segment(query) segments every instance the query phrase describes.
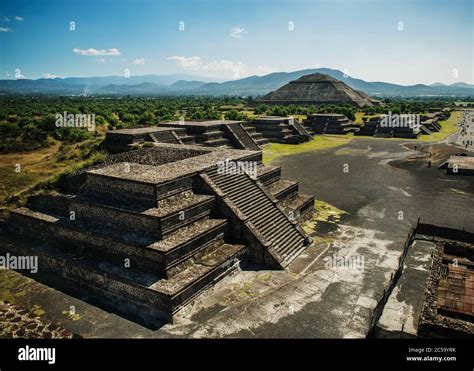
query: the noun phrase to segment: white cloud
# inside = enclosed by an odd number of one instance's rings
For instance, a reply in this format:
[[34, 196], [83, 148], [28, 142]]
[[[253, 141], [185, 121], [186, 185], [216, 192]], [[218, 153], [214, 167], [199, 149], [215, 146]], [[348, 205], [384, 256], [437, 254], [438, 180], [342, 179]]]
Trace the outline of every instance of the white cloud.
[[52, 79], [60, 77], [58, 76], [53, 74], [47, 73], [46, 73], [41, 76], [46, 79]]
[[85, 49], [74, 48], [72, 52], [79, 55], [90, 56], [117, 56], [121, 55], [121, 53], [118, 49], [114, 48], [98, 50], [93, 48]]
[[145, 59], [141, 58], [142, 59], [135, 59], [133, 62], [134, 65], [144, 65], [145, 63]]
[[20, 21], [20, 22], [23, 21], [24, 18], [19, 16], [15, 16], [15, 20]]
[[173, 60], [181, 67], [186, 69], [199, 70], [200, 67], [202, 63], [201, 58], [197, 56], [190, 57], [178, 56], [167, 57], [168, 60]]
[[0, 32], [13, 32], [13, 30], [7, 27], [0, 27]]
[[101, 64], [105, 64], [106, 62], [107, 61], [103, 58], [100, 58], [96, 59], [96, 62]]
[[231, 31], [230, 36], [236, 38], [242, 38], [243, 35], [247, 33], [247, 32], [244, 28], [236, 27], [235, 27], [231, 29]]
[[178, 66], [186, 70], [200, 73], [209, 76], [236, 79], [252, 75], [262, 75], [277, 71], [277, 68], [268, 66], [249, 66], [240, 61], [220, 60], [213, 60], [204, 62], [201, 57], [195, 56], [191, 57], [177, 56], [172, 56], [167, 58], [168, 60], [172, 60], [176, 62]]

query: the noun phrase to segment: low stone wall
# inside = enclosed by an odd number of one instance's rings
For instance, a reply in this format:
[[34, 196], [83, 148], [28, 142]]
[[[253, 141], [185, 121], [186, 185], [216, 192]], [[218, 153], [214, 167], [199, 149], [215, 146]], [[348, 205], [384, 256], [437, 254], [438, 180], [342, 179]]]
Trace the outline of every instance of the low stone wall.
[[[41, 272], [48, 271], [59, 275], [64, 279], [75, 285], [83, 286], [101, 302], [107, 302], [114, 299], [118, 299], [126, 303], [144, 308], [147, 310], [141, 313], [169, 322], [172, 310], [170, 297], [161, 293], [127, 280], [123, 277], [116, 277], [111, 274], [105, 274], [97, 271], [91, 267], [86, 268], [82, 265], [64, 259], [54, 254], [48, 254], [41, 251], [22, 244], [16, 244], [16, 253], [26, 255], [38, 255], [38, 263], [41, 268]], [[121, 308], [117, 308], [119, 312]]]
[[460, 230], [446, 227], [442, 227], [430, 224], [422, 223], [418, 222], [416, 229], [417, 233], [429, 236], [433, 236], [442, 238], [446, 239], [450, 239], [470, 243], [474, 243], [474, 233], [469, 232], [465, 230]]
[[162, 220], [156, 217], [140, 213], [136, 213], [131, 211], [89, 203], [75, 199], [70, 203], [70, 211], [75, 213], [75, 221], [80, 223], [95, 224], [99, 228], [105, 226], [117, 229], [123, 228], [128, 229], [161, 239], [162, 237]]

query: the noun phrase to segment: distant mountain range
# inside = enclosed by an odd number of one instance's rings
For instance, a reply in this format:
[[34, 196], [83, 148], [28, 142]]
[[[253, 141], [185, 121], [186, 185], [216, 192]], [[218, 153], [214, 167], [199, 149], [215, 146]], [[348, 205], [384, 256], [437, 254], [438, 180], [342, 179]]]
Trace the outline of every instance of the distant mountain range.
[[206, 77], [183, 74], [130, 76], [129, 78], [118, 76], [92, 77], [77, 77], [31, 80], [27, 79], [9, 80], [0, 80], [0, 94], [49, 94], [72, 95], [207, 95], [214, 96], [223, 95], [246, 96], [261, 96], [305, 75], [316, 73], [323, 73], [342, 81], [354, 89], [362, 91], [374, 97], [401, 97], [474, 96], [474, 85], [461, 82], [449, 85], [438, 83], [427, 85], [421, 84], [406, 86], [383, 82], [370, 82], [346, 76], [342, 71], [324, 68], [309, 69], [292, 72], [278, 72], [260, 76], [253, 76], [241, 79], [221, 82]]

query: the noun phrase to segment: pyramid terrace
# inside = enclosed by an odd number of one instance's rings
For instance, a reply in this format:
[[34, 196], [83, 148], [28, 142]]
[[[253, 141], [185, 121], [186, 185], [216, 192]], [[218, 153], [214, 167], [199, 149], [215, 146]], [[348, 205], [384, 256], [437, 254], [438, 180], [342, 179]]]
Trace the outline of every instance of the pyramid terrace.
[[[87, 289], [90, 294], [118, 309], [124, 302], [141, 321], [170, 321], [177, 312], [201, 293], [234, 270], [241, 260], [248, 260], [275, 269], [283, 269], [311, 244], [311, 239], [298, 224], [313, 212], [314, 197], [298, 193], [298, 183], [282, 179], [280, 167], [262, 165], [262, 151], [155, 143], [153, 148], [145, 148], [110, 156], [105, 162], [69, 177], [63, 194], [46, 194], [30, 197], [26, 205], [11, 212], [5, 246], [9, 252], [19, 255], [38, 255], [41, 267], [73, 284]], [[242, 171], [225, 172], [221, 166], [233, 162], [255, 164], [255, 178]], [[134, 130], [133, 135], [149, 134], [147, 130]]]

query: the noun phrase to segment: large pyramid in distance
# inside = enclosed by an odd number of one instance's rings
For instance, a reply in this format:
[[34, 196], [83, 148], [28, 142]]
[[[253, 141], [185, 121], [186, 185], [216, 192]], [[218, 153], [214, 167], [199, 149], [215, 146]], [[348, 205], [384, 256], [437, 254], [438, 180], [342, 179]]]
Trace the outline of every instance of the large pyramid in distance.
[[372, 106], [377, 102], [370, 98], [367, 94], [353, 89], [346, 84], [328, 75], [319, 73], [315, 73], [300, 77], [299, 79], [292, 81], [276, 90], [268, 94], [257, 102], [267, 104], [288, 105], [292, 104], [299, 105], [320, 105], [325, 104], [348, 103], [359, 107], [368, 106]]

